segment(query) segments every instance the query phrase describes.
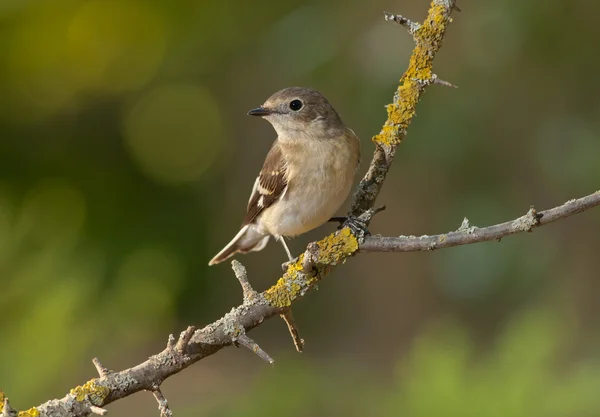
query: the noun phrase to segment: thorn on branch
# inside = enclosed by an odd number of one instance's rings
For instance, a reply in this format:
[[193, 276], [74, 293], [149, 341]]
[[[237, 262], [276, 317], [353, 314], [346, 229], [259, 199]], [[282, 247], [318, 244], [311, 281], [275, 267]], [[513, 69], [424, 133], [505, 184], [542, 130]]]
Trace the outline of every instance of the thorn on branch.
[[100, 415], [105, 415], [109, 412], [105, 409], [97, 406], [91, 405], [89, 408], [89, 409], [93, 414]]
[[242, 334], [236, 338], [235, 343], [239, 344], [245, 347], [250, 350], [264, 360], [270, 364], [274, 364], [274, 360], [255, 342], [246, 335]]
[[175, 348], [176, 342], [176, 340], [173, 334], [169, 334], [167, 344], [167, 348], [171, 350]]
[[447, 87], [454, 88], [458, 88], [458, 86], [457, 86], [439, 78], [436, 74], [433, 74], [431, 79], [431, 83], [434, 84], [441, 85]]
[[242, 287], [244, 303], [248, 303], [257, 297], [258, 293], [254, 290], [248, 280], [246, 268], [237, 260], [232, 260], [231, 264], [235, 275]]
[[158, 403], [158, 408], [160, 412], [160, 417], [173, 417], [173, 413], [169, 406], [168, 402], [162, 393], [158, 385], [154, 385], [152, 391], [153, 395]]
[[104, 377], [108, 376], [111, 372], [109, 369], [102, 365], [100, 361], [97, 357], [93, 357], [92, 361], [100, 377]]
[[185, 331], [181, 332], [179, 339], [176, 344], [175, 349], [181, 353], [184, 353], [187, 348], [192, 337], [193, 336], [196, 329], [194, 326], [188, 326], [188, 327]]
[[294, 342], [295, 347], [298, 352], [302, 352], [304, 348], [304, 340], [299, 336], [299, 332], [293, 316], [291, 308], [289, 308], [279, 315], [286, 323], [291, 336]]
[[3, 410], [0, 416], [3, 417], [16, 417], [18, 414], [17, 410], [13, 409], [10, 404], [8, 398], [4, 398]]
[[411, 35], [412, 35], [421, 28], [421, 24], [417, 22], [414, 22], [407, 18], [400, 15], [393, 14], [388, 12], [384, 11], [384, 17], [386, 21], [392, 21], [401, 25], [406, 28]]

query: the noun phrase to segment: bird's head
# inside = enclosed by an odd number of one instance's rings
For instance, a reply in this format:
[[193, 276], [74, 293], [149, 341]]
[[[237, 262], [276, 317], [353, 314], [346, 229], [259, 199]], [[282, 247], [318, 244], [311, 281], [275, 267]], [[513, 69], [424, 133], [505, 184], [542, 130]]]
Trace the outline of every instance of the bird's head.
[[277, 92], [268, 98], [263, 105], [248, 112], [249, 115], [261, 116], [271, 123], [281, 139], [299, 139], [307, 136], [321, 139], [339, 135], [345, 128], [338, 114], [325, 97], [316, 90], [302, 87], [290, 87]]

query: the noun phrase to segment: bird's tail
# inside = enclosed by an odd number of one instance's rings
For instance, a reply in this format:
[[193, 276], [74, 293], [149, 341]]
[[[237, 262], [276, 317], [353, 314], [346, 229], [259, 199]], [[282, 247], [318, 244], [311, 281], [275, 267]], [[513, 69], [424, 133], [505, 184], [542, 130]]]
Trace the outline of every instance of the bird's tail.
[[270, 236], [262, 233], [258, 231], [255, 225], [250, 224], [244, 226], [232, 240], [209, 262], [209, 266], [212, 265], [217, 264], [224, 261], [237, 253], [246, 253], [252, 251], [259, 251], [263, 249], [268, 242]]

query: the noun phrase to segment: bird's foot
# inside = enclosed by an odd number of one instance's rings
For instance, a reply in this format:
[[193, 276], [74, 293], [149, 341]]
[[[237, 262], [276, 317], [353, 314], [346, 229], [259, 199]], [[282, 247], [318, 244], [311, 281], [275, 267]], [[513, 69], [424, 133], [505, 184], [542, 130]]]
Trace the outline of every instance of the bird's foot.
[[353, 234], [358, 237], [362, 237], [367, 236], [371, 234], [368, 229], [367, 222], [361, 218], [352, 216], [348, 216], [345, 221], [345, 222], [340, 225], [340, 228], [349, 227]]
[[338, 231], [345, 227], [349, 227], [354, 235], [370, 235], [370, 232], [368, 230], [366, 221], [358, 217], [352, 216], [341, 216], [337, 217], [332, 217], [328, 222], [339, 222]]
[[329, 222], [339, 222], [338, 231], [344, 227], [349, 227], [354, 235], [361, 237], [367, 236], [371, 234], [369, 231], [367, 226], [371, 219], [378, 213], [386, 209], [384, 205], [380, 207], [375, 209], [370, 209], [358, 217], [354, 216], [343, 216], [333, 217], [329, 219]]

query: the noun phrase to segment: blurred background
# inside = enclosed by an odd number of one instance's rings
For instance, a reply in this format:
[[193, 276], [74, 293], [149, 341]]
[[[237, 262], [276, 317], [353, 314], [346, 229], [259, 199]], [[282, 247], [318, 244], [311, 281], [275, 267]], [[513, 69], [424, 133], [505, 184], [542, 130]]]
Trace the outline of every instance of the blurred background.
[[[164, 348], [168, 334], [212, 322], [241, 302], [241, 288], [227, 264], [207, 268], [207, 262], [237, 232], [254, 179], [276, 134], [267, 122], [244, 115], [278, 89], [296, 84], [322, 91], [363, 141], [362, 177], [374, 148], [369, 138], [378, 132], [413, 45], [404, 28], [383, 21], [384, 9], [421, 21], [430, 5], [424, 0], [249, 1], [157, 0], [0, 0], [0, 387], [20, 410], [60, 396], [96, 375], [90, 359], [96, 355], [111, 369], [131, 367]], [[600, 416], [600, 210], [596, 209], [535, 231], [496, 242], [422, 253], [360, 255], [338, 269], [293, 310], [307, 348], [297, 355], [282, 320], [270, 320], [251, 334], [277, 361], [273, 369], [246, 350], [228, 348], [167, 380], [162, 389], [177, 416], [488, 416]], [[370, 231], [386, 235], [433, 234], [457, 229], [465, 215], [478, 227], [522, 216], [532, 204], [541, 210], [596, 191], [600, 185], [599, 13], [600, 3], [581, 0], [499, 0], [492, 2], [462, 0], [434, 68], [441, 78], [460, 86], [458, 90], [432, 86], [423, 98], [378, 202], [389, 208], [375, 218]], [[254, 286], [261, 291], [275, 282], [286, 254], [273, 242], [262, 252], [242, 257]], [[152, 395], [143, 392], [108, 406], [111, 416], [158, 415]], [[294, 254], [336, 227], [331, 224], [289, 242]]]

